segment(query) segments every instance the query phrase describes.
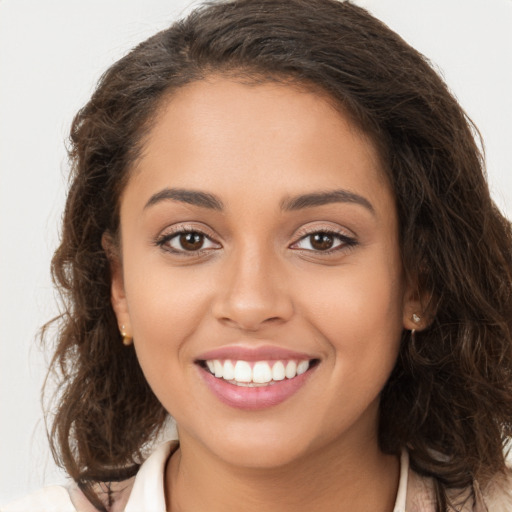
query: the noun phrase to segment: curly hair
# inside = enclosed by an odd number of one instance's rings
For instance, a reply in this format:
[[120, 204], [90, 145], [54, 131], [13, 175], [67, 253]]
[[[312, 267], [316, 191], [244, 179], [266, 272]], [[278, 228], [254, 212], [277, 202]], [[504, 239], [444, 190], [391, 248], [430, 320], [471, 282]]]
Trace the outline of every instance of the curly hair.
[[466, 487], [476, 480], [483, 486], [496, 473], [505, 471], [504, 448], [512, 432], [512, 228], [491, 200], [486, 180], [483, 159], [477, 143], [478, 132], [428, 61], [386, 26], [363, 9], [348, 2], [332, 0], [234, 0], [208, 3], [136, 47], [104, 73], [90, 101], [80, 110], [73, 121], [70, 140], [71, 182], [64, 215], [61, 243], [52, 261], [53, 278], [62, 295], [65, 310], [57, 320], [57, 342], [52, 367], [60, 378], [49, 434], [55, 459], [82, 488], [100, 511], [104, 509], [92, 490], [92, 482], [118, 480], [133, 475], [144, 458], [146, 448], [169, 416], [147, 385], [132, 348], [123, 348], [111, 304], [109, 259], [101, 244], [105, 233], [117, 239], [120, 196], [162, 102], [177, 89], [212, 74], [224, 74], [239, 80], [291, 82], [326, 92], [376, 144], [395, 197], [399, 221], [401, 253], [407, 278], [416, 284], [431, 324], [413, 337], [404, 330], [397, 364], [381, 395], [379, 440], [382, 451], [396, 455], [406, 446], [415, 471], [435, 478], [439, 511], [448, 510], [446, 490]]

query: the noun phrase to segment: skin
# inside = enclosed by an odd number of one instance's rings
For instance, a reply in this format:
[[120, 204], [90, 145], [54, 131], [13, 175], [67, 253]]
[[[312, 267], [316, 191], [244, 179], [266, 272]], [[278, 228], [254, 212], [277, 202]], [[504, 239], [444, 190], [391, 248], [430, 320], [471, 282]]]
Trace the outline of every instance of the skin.
[[[420, 307], [404, 280], [399, 251], [397, 217], [393, 194], [383, 174], [375, 147], [325, 96], [284, 84], [245, 85], [226, 78], [214, 77], [186, 86], [166, 99], [145, 142], [144, 150], [121, 197], [121, 247], [119, 257], [112, 260], [112, 302], [119, 322], [133, 337], [137, 356], [145, 375], [156, 396], [177, 421], [181, 447], [167, 464], [165, 484], [168, 509], [175, 511], [296, 511], [309, 510], [392, 511], [398, 487], [399, 461], [380, 452], [377, 441], [379, 395], [396, 361], [402, 329], [414, 328], [411, 317]], [[233, 344], [247, 346], [272, 345], [314, 355], [320, 361], [303, 387], [281, 404], [257, 411], [244, 411], [219, 402], [200, 377], [196, 358], [205, 351]], [[361, 197], [371, 205], [342, 201], [282, 212], [280, 202], [297, 195], [343, 189]], [[222, 212], [155, 195], [171, 187], [214, 194], [224, 205]], [[185, 251], [172, 231], [178, 227], [206, 234], [201, 251]], [[307, 234], [336, 230], [331, 251], [319, 250]]]

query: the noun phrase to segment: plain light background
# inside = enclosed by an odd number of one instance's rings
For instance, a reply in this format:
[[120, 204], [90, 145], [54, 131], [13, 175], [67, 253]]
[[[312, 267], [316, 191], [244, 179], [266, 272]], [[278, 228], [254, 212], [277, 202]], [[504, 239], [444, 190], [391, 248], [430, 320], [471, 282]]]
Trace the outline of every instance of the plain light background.
[[[40, 392], [49, 356], [41, 351], [37, 342], [37, 329], [58, 312], [49, 274], [50, 257], [57, 245], [59, 224], [65, 195], [67, 166], [65, 142], [73, 114], [87, 101], [101, 72], [136, 44], [190, 10], [191, 1], [177, 0], [0, 0], [0, 504], [9, 501], [41, 486], [64, 481], [64, 476], [56, 468], [49, 454], [40, 404]], [[366, 7], [434, 62], [463, 106], [482, 132], [486, 149], [490, 184], [495, 200], [508, 216], [512, 217], [512, 54], [512, 0], [361, 0], [354, 2]]]

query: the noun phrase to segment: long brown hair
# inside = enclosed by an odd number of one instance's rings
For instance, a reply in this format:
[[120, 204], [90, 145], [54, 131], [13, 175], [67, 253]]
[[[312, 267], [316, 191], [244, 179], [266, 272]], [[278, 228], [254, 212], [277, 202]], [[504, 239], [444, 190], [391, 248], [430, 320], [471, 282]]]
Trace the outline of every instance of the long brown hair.
[[475, 140], [476, 129], [425, 58], [362, 8], [334, 0], [240, 0], [209, 3], [138, 46], [104, 73], [92, 98], [75, 117], [70, 134], [71, 182], [63, 221], [62, 240], [52, 262], [53, 277], [63, 296], [64, 311], [59, 319], [53, 368], [59, 377], [55, 414], [51, 419], [50, 438], [55, 459], [79, 483], [99, 510], [104, 508], [91, 490], [91, 482], [120, 480], [134, 474], [145, 456], [145, 450], [168, 416], [144, 379], [133, 349], [123, 347], [110, 300], [110, 276], [108, 259], [100, 243], [105, 232], [116, 238], [119, 225], [119, 198], [163, 98], [182, 86], [216, 72], [242, 80], [294, 82], [326, 92], [379, 147], [384, 167], [394, 191], [400, 226], [401, 253], [408, 279], [417, 284], [419, 296], [428, 298], [424, 305], [432, 324], [414, 337], [404, 330], [398, 362], [381, 396], [379, 438], [382, 451], [395, 454], [407, 446], [415, 471], [434, 477], [438, 492], [438, 511], [447, 509], [445, 489], [468, 487], [476, 478], [482, 486], [496, 473], [505, 471], [504, 444], [512, 436], [512, 234], [510, 224], [500, 213], [489, 196], [481, 153]]

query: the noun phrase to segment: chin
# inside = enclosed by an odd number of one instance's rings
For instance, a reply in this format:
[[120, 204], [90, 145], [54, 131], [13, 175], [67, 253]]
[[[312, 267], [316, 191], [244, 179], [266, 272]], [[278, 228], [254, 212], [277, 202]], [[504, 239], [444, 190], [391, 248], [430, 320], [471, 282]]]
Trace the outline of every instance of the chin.
[[296, 443], [292, 443], [288, 441], [276, 441], [263, 438], [259, 440], [246, 439], [238, 441], [230, 438], [224, 447], [219, 447], [218, 456], [222, 458], [226, 463], [243, 468], [255, 470], [266, 470], [282, 468], [294, 463], [301, 459], [305, 454], [306, 450]]
[[312, 455], [315, 450], [322, 450], [323, 440], [329, 443], [325, 435], [318, 439], [317, 433], [305, 422], [298, 421], [281, 423], [274, 419], [270, 421], [262, 419], [236, 423], [231, 421], [229, 425], [210, 426], [208, 437], [201, 436], [203, 445], [217, 458], [232, 466], [249, 469], [276, 469], [285, 467], [298, 462], [305, 457]]

